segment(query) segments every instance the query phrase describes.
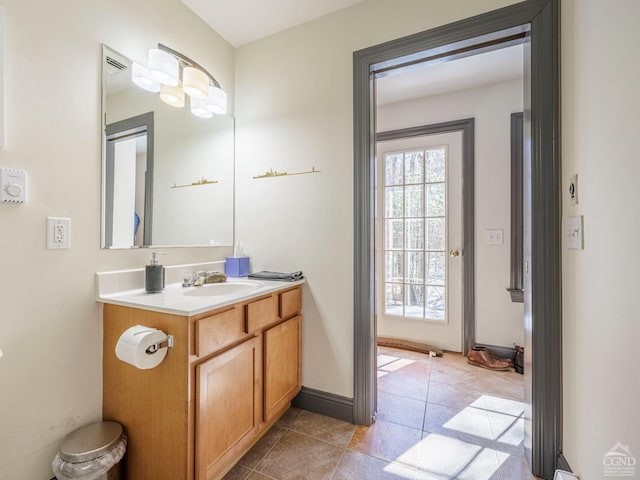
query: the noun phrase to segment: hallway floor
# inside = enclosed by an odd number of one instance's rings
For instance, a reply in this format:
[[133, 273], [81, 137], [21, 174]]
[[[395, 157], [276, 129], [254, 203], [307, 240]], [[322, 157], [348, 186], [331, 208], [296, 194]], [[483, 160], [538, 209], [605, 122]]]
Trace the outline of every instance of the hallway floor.
[[523, 448], [523, 376], [513, 372], [495, 372], [468, 365], [463, 355], [448, 353], [439, 358], [392, 348], [378, 347], [378, 415], [376, 423], [369, 427], [356, 426], [332, 418], [293, 408], [247, 453], [225, 478], [226, 480], [410, 480], [455, 479], [484, 480], [526, 480], [535, 478], [528, 471]]

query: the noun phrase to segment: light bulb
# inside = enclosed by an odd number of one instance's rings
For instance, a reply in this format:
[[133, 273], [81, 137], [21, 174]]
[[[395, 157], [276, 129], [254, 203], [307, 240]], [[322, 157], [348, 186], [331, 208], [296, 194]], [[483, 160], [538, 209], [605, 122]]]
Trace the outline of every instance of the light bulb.
[[227, 95], [221, 88], [213, 86], [209, 86], [209, 94], [205, 101], [206, 107], [210, 112], [217, 114], [226, 114], [227, 110]]
[[185, 104], [185, 96], [184, 92], [180, 87], [174, 86], [162, 85], [160, 92], [160, 98], [166, 103], [171, 106], [178, 107], [183, 107]]
[[203, 99], [199, 99], [192, 97], [190, 99], [190, 109], [192, 114], [198, 117], [208, 119], [213, 117], [213, 113], [209, 111], [206, 107], [205, 100]]
[[156, 93], [160, 91], [160, 83], [151, 78], [149, 70], [143, 66], [133, 62], [131, 70], [131, 77], [134, 84], [147, 91]]
[[198, 69], [193, 67], [185, 67], [183, 70], [183, 88], [185, 92], [192, 97], [200, 99], [203, 99], [207, 97], [209, 92], [209, 78], [205, 73]]
[[148, 61], [150, 76], [156, 81], [169, 86], [176, 86], [179, 82], [179, 64], [177, 58], [170, 54], [160, 49], [151, 49], [149, 52]]

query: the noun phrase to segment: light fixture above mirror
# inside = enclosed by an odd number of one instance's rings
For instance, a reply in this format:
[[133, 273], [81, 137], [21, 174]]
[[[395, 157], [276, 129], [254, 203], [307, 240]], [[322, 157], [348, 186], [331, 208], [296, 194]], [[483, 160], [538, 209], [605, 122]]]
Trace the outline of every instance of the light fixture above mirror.
[[162, 100], [169, 105], [180, 108], [185, 106], [185, 94], [189, 96], [190, 110], [192, 114], [201, 118], [211, 118], [213, 114], [224, 115], [227, 111], [227, 96], [217, 80], [205, 69], [189, 58], [174, 50], [159, 43], [157, 48], [149, 50], [148, 59], [148, 68], [142, 65], [134, 63], [131, 70], [131, 77], [134, 84], [147, 91], [155, 93], [159, 92]]

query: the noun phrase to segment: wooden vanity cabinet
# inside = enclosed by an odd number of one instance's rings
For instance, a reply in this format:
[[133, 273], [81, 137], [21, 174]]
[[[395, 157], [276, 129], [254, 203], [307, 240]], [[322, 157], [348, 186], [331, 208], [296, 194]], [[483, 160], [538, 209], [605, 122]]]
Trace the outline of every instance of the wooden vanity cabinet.
[[196, 365], [196, 479], [215, 478], [217, 473], [234, 461], [238, 453], [245, 450], [260, 431], [261, 421], [261, 389], [262, 383], [261, 366], [262, 346], [259, 337], [254, 337], [237, 346]]
[[295, 361], [301, 357], [301, 317], [298, 315], [266, 330], [263, 335], [264, 341], [264, 421], [268, 422], [289, 405], [292, 398], [299, 392], [301, 384], [301, 368], [300, 361]]
[[[301, 287], [297, 286], [192, 317], [184, 317], [113, 305], [104, 305], [104, 370], [103, 417], [123, 424], [128, 433], [129, 443], [125, 464], [126, 479], [152, 478], [156, 480], [219, 480], [277, 420], [286, 410], [301, 387]], [[157, 368], [141, 371], [117, 359], [114, 352], [116, 342], [123, 331], [136, 324], [159, 328], [175, 337], [175, 346]]]

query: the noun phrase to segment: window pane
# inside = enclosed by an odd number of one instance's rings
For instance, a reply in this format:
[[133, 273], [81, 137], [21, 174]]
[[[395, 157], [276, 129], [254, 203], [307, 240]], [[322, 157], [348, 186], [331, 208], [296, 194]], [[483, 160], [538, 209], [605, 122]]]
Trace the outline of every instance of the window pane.
[[403, 245], [403, 233], [404, 223], [402, 219], [398, 220], [386, 220], [385, 231], [385, 249], [389, 250], [398, 249], [402, 249]]
[[423, 185], [421, 185], [414, 185], [405, 187], [405, 217], [424, 217]]
[[445, 320], [445, 310], [446, 306], [445, 295], [445, 288], [443, 287], [427, 286], [426, 318], [436, 320]]
[[385, 218], [398, 218], [403, 216], [403, 187], [387, 187], [385, 190]]
[[385, 281], [388, 282], [403, 282], [403, 252], [385, 252], [386, 269], [385, 267], [386, 276]]
[[405, 226], [406, 230], [405, 235], [405, 248], [411, 250], [420, 250], [424, 249], [424, 221], [421, 217], [420, 219], [409, 219], [405, 221]]
[[384, 156], [385, 164], [385, 181], [386, 185], [395, 185], [403, 183], [403, 154], [388, 154]]
[[403, 285], [399, 284], [385, 284], [385, 313], [395, 315], [403, 315]]
[[424, 183], [424, 155], [422, 151], [417, 151], [415, 152], [409, 152], [405, 153], [405, 183], [409, 184]]
[[445, 250], [445, 218], [429, 218], [424, 221], [426, 221], [426, 228], [427, 232], [426, 236], [427, 240], [427, 250]]
[[430, 217], [437, 216], [445, 216], [445, 183], [426, 184], [426, 216]]
[[445, 182], [445, 148], [436, 148], [438, 149], [426, 150], [426, 182]]
[[408, 283], [424, 283], [424, 253], [420, 252], [406, 252], [406, 259], [405, 282]]
[[446, 261], [445, 253], [427, 253], [427, 273], [426, 284], [445, 286], [445, 266], [446, 268], [445, 259]]
[[420, 285], [406, 285], [405, 296], [405, 316], [410, 317], [415, 317], [424, 318], [424, 286]]

